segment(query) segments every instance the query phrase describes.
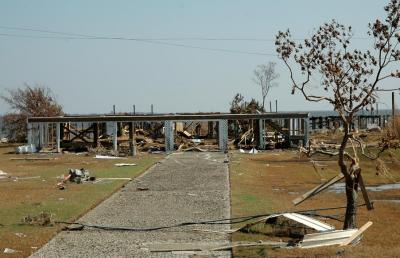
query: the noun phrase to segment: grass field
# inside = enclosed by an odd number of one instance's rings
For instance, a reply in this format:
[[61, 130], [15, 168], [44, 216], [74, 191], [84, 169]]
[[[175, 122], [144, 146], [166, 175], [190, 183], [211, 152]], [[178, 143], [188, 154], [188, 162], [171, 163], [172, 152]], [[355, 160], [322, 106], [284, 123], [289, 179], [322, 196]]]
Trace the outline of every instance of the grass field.
[[[56, 189], [57, 177], [68, 173], [68, 168], [84, 168], [89, 170], [91, 175], [100, 178], [136, 177], [163, 157], [163, 155], [154, 155], [144, 154], [128, 160], [94, 160], [93, 155], [87, 156], [71, 154], [36, 155], [23, 155], [9, 154], [14, 147], [0, 146], [0, 169], [13, 178], [7, 179], [0, 179], [0, 256], [13, 257], [26, 257], [48, 241], [63, 227], [58, 224], [51, 226], [42, 226], [21, 225], [22, 218], [28, 215], [37, 215], [43, 212], [51, 213], [54, 221], [71, 221], [81, 216], [122, 187], [128, 181], [116, 180], [106, 180], [95, 184], [91, 183], [76, 184], [68, 182], [65, 190]], [[51, 160], [32, 161], [24, 160], [11, 160], [11, 158], [22, 158], [24, 157], [47, 157]], [[120, 162], [133, 162], [138, 166], [128, 167], [117, 167], [113, 165]], [[19, 251], [14, 254], [3, 254], [4, 248], [10, 248]], [[15, 177], [22, 178], [15, 181]]]
[[[300, 159], [296, 151], [272, 151], [264, 153], [260, 153], [256, 155], [235, 153], [231, 155], [230, 169], [231, 187], [232, 217], [295, 210], [299, 210], [339, 206], [345, 206], [346, 202], [344, 193], [323, 192], [316, 196], [295, 207], [292, 203], [293, 199], [328, 179], [338, 174], [337, 163], [334, 159], [328, 161], [326, 157], [316, 157], [314, 158], [327, 160], [319, 162], [318, 173], [314, 171], [312, 164], [304, 158]], [[362, 241], [359, 245], [345, 248], [333, 247], [309, 249], [294, 249], [242, 248], [234, 250], [234, 257], [338, 257], [338, 253], [342, 257], [400, 257], [400, 222], [398, 218], [400, 213], [400, 204], [381, 200], [400, 200], [400, 190], [389, 190], [380, 192], [369, 192], [370, 199], [375, 200], [375, 210], [367, 211], [365, 207], [359, 208], [358, 225], [361, 226], [369, 220], [374, 223], [365, 233]], [[364, 182], [368, 185], [384, 184], [400, 180], [400, 171], [399, 152], [395, 152], [391, 157], [387, 156], [384, 159], [393, 178], [389, 178], [381, 174], [377, 175], [374, 162], [364, 159], [361, 163], [363, 171]], [[263, 234], [235, 233], [232, 237], [233, 241], [246, 241], [268, 240], [267, 236]], [[328, 220], [327, 222], [333, 225], [338, 229], [342, 229], [342, 223], [336, 221]], [[345, 210], [339, 210], [323, 214], [343, 215]], [[360, 192], [359, 197], [359, 204], [364, 202]]]

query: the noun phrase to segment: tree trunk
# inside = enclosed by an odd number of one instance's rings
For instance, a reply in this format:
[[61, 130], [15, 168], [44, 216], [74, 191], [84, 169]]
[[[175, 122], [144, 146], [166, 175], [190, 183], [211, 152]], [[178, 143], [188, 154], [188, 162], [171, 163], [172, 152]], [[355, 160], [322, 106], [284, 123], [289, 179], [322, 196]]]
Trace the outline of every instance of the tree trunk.
[[263, 96], [262, 107], [264, 113], [265, 111], [265, 98], [267, 98]]
[[346, 178], [346, 184], [345, 182], [346, 188], [346, 192], [347, 204], [345, 218], [343, 229], [347, 229], [356, 228], [357, 202], [357, 188], [358, 188], [354, 178]]
[[346, 189], [345, 187], [347, 203], [346, 210], [345, 219], [343, 227], [344, 229], [355, 228], [356, 226], [357, 204], [358, 177], [358, 175], [353, 173], [352, 169], [354, 164], [352, 164], [349, 169], [345, 163], [345, 151], [349, 137], [350, 128], [348, 121], [343, 121], [344, 123], [345, 133], [343, 137], [341, 145], [339, 149], [339, 157], [338, 164], [340, 168], [341, 172], [345, 178], [345, 183]]

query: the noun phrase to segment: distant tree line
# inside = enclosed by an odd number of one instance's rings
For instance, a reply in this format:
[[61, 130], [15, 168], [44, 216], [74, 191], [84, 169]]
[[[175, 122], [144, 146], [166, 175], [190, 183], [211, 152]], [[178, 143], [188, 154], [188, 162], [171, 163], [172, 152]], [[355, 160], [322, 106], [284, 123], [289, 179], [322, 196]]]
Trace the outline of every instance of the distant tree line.
[[6, 113], [3, 117], [3, 123], [2, 128], [7, 134], [6, 136], [10, 142], [25, 142], [27, 137], [27, 118], [30, 117], [38, 116], [42, 117], [63, 115], [62, 106], [58, 104], [51, 90], [47, 87], [41, 85], [37, 85], [33, 87], [25, 83], [24, 87], [16, 89], [11, 89], [7, 90], [7, 95], [2, 95], [1, 97], [11, 108], [11, 112]]

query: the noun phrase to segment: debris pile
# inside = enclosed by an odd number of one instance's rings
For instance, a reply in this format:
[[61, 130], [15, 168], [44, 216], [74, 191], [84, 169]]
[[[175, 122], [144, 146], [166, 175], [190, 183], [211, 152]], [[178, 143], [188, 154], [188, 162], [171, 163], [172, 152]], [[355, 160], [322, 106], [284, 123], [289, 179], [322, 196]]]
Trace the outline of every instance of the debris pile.
[[35, 145], [33, 144], [28, 145], [18, 146], [15, 151], [16, 151], [17, 154], [22, 154], [33, 153], [37, 152], [37, 149]]
[[69, 180], [69, 182], [73, 182], [79, 184], [83, 182], [90, 181], [95, 181], [96, 179], [95, 177], [91, 176], [90, 175], [89, 171], [83, 168], [79, 169], [69, 169], [69, 173], [67, 175], [63, 176], [62, 177], [62, 181], [58, 183], [57, 182], [57, 186], [60, 190], [64, 190], [65, 189], [65, 185]]
[[[284, 238], [287, 242], [287, 246], [293, 246], [301, 248], [312, 248], [324, 246], [339, 245], [343, 246], [351, 244], [355, 244], [359, 242], [361, 235], [366, 229], [372, 225], [372, 222], [368, 222], [362, 227], [358, 229], [337, 230], [332, 226], [309, 216], [297, 213], [283, 213], [281, 214], [275, 214], [265, 217], [236, 230], [234, 231], [249, 232], [253, 232], [252, 228], [256, 225], [262, 223], [264, 224], [264, 229], [263, 233], [270, 236], [273, 240], [274, 237], [279, 237], [279, 242]], [[265, 227], [267, 227], [267, 231], [265, 233]]]

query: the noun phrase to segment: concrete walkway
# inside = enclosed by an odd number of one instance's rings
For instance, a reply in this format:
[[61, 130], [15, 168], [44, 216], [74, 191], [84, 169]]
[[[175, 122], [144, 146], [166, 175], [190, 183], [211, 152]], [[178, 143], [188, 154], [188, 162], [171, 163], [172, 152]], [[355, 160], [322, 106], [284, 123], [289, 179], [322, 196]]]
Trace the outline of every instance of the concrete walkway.
[[[143, 175], [112, 196], [79, 220], [83, 223], [112, 226], [141, 228], [172, 225], [177, 223], [230, 218], [230, 202], [228, 164], [224, 163], [227, 155], [220, 153], [193, 153], [178, 153], [172, 154], [149, 170]], [[186, 244], [205, 245], [224, 245], [229, 244], [229, 235], [193, 230], [197, 229], [217, 231], [228, 230], [230, 225], [197, 225], [147, 232], [117, 231], [108, 231], [86, 228], [81, 231], [75, 231], [61, 232], [42, 248], [30, 257], [230, 257], [231, 253], [227, 251], [212, 252], [206, 251], [199, 251], [149, 252], [155, 245], [179, 243], [180, 247]], [[138, 187], [149, 188], [145, 191], [139, 191]]]

